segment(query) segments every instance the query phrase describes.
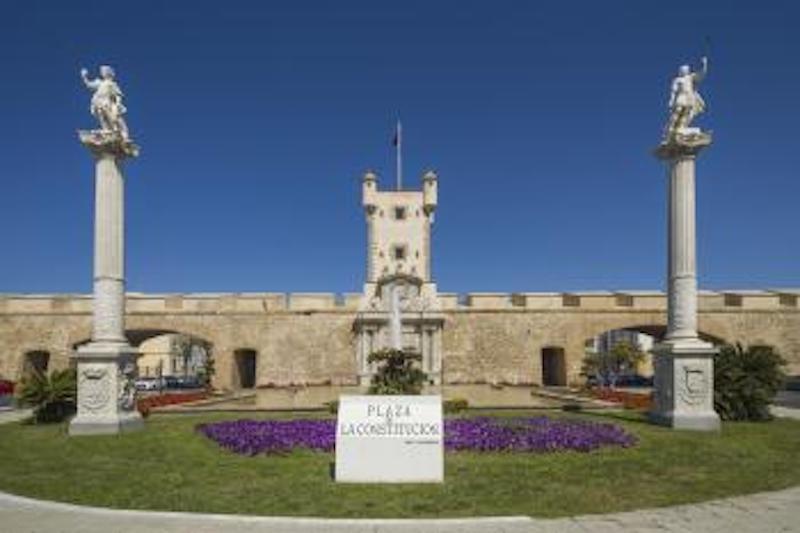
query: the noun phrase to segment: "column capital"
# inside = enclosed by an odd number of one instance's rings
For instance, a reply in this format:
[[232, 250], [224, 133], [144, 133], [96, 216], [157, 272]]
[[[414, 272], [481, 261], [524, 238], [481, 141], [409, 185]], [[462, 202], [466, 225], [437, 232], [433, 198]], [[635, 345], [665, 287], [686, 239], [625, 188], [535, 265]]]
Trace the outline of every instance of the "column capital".
[[139, 146], [132, 141], [128, 139], [123, 138], [117, 134], [103, 130], [78, 130], [78, 135], [81, 143], [88, 148], [93, 155], [97, 158], [110, 157], [120, 160], [131, 157], [137, 157], [139, 154]]
[[699, 154], [701, 150], [711, 145], [712, 141], [712, 134], [698, 130], [684, 133], [677, 133], [668, 140], [661, 143], [654, 149], [653, 153], [658, 159], [667, 160], [672, 160], [690, 158], [694, 158]]

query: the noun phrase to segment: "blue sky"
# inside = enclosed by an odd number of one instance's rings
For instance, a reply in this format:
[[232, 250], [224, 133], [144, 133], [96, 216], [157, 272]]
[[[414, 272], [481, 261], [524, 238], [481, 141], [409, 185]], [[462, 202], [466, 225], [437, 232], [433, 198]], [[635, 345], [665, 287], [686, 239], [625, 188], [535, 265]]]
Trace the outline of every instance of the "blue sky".
[[75, 129], [94, 127], [78, 68], [113, 64], [126, 95], [130, 130], [142, 147], [141, 157], [126, 166], [128, 290], [151, 292], [226, 291], [359, 291], [365, 275], [365, 225], [360, 206], [360, 175], [375, 167], [385, 188], [393, 184], [392, 128], [398, 112], [403, 120], [406, 183], [416, 186], [423, 171], [434, 167], [440, 175], [440, 204], [433, 236], [433, 271], [441, 291], [550, 291], [663, 288], [665, 271], [665, 171], [650, 153], [660, 136], [671, 77], [681, 62], [696, 61], [711, 38], [711, 72], [701, 90], [710, 106], [700, 123], [715, 132], [715, 142], [698, 163], [698, 262], [701, 286], [713, 289], [800, 286], [800, 135], [798, 131], [800, 83], [800, 9], [795, 2], [645, 2], [371, 1], [171, 2], [4, 2], [0, 19], [0, 292], [89, 292], [91, 287], [93, 163], [76, 138]]

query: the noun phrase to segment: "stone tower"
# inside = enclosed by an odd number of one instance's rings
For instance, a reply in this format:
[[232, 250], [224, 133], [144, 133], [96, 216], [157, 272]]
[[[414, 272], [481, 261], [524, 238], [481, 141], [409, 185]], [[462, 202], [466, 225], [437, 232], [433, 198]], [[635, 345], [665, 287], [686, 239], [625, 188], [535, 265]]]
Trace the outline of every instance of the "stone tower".
[[432, 383], [438, 384], [441, 380], [441, 330], [443, 322], [435, 284], [431, 272], [431, 228], [437, 203], [438, 177], [431, 170], [422, 176], [422, 190], [378, 190], [378, 176], [369, 170], [363, 176], [362, 199], [367, 225], [367, 248], [366, 281], [356, 325], [358, 335], [357, 356], [360, 384], [368, 384], [374, 370], [366, 360], [371, 352], [389, 346], [388, 322], [392, 289], [396, 287], [400, 290], [400, 305], [402, 313], [403, 348], [421, 353], [423, 358], [422, 366]]
[[367, 283], [376, 283], [379, 279], [396, 274], [401, 274], [416, 277], [425, 282], [431, 282], [430, 253], [430, 232], [434, 219], [434, 213], [437, 203], [437, 175], [430, 170], [423, 177], [423, 191], [401, 190], [378, 191], [377, 175], [369, 170], [363, 177], [362, 196], [362, 204], [366, 212], [368, 231], [367, 272]]

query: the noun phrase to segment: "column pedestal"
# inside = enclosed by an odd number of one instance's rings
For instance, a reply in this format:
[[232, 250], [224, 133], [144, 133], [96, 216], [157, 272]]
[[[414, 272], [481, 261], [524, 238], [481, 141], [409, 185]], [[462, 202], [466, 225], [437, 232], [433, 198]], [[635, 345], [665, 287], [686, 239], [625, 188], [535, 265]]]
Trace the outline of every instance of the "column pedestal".
[[667, 342], [656, 345], [653, 350], [654, 354], [655, 387], [654, 404], [649, 416], [650, 421], [677, 429], [712, 431], [720, 430], [720, 419], [713, 407], [714, 392], [713, 377], [713, 358], [717, 351], [714, 345], [697, 340], [674, 343]]
[[70, 421], [69, 435], [82, 435], [111, 434], [142, 429], [144, 425], [142, 418], [136, 408], [135, 390], [132, 379], [135, 374], [138, 350], [124, 343], [93, 342], [79, 348], [75, 357], [77, 361], [78, 389], [78, 414]]
[[712, 431], [720, 429], [720, 418], [714, 410], [713, 358], [717, 351], [714, 346], [700, 339], [697, 332], [696, 218], [695, 185], [695, 160], [700, 151], [711, 144], [711, 136], [695, 128], [675, 135], [656, 149], [655, 155], [668, 163], [668, 324], [665, 339], [653, 349], [655, 378], [654, 404], [649, 416], [653, 422], [677, 429]]

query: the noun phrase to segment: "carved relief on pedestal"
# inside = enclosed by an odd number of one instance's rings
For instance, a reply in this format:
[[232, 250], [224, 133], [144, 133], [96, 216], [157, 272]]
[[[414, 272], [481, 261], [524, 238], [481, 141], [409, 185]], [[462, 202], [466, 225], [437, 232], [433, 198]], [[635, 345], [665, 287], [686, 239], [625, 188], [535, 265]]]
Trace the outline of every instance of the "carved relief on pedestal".
[[677, 393], [679, 398], [688, 405], [696, 406], [702, 404], [709, 392], [709, 380], [706, 372], [704, 368], [693, 365], [682, 366], [682, 372], [679, 377], [678, 389]]
[[111, 379], [107, 366], [94, 364], [81, 365], [78, 378], [79, 404], [79, 408], [92, 412], [97, 412], [105, 409], [111, 399], [112, 384], [110, 383]]
[[133, 411], [136, 407], [136, 390], [135, 385], [136, 365], [130, 361], [126, 361], [119, 364], [118, 383], [118, 405], [120, 410], [127, 411]]

